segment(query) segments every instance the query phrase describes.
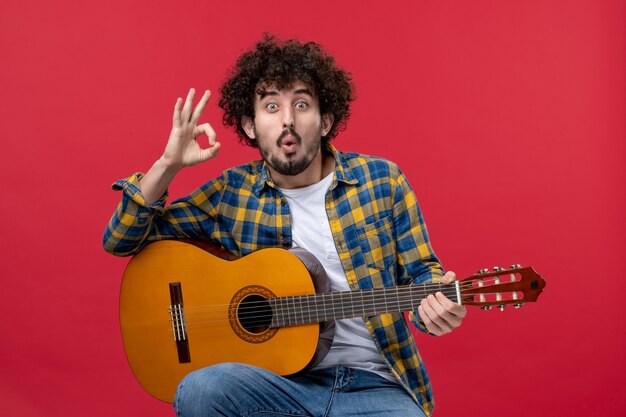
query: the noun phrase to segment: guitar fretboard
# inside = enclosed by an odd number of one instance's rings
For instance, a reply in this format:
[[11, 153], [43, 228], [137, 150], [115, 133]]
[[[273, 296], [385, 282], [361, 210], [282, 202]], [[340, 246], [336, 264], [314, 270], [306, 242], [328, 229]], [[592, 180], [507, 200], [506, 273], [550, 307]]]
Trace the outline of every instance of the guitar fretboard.
[[422, 300], [429, 295], [441, 291], [450, 298], [452, 294], [456, 298], [455, 284], [423, 284], [377, 289], [316, 294], [311, 295], [282, 297], [269, 300], [273, 315], [270, 327], [283, 327], [322, 322], [332, 320], [360, 317], [365, 317], [393, 312], [400, 312], [416, 310]]

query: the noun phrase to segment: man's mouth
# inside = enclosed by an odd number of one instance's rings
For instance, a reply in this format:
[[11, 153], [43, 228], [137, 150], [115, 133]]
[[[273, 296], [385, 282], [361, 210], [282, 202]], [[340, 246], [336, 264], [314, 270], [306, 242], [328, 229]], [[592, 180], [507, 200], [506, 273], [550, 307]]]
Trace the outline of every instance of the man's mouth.
[[295, 131], [291, 129], [287, 129], [282, 133], [277, 142], [277, 144], [284, 152], [288, 154], [295, 153], [298, 146], [301, 142], [301, 138]]

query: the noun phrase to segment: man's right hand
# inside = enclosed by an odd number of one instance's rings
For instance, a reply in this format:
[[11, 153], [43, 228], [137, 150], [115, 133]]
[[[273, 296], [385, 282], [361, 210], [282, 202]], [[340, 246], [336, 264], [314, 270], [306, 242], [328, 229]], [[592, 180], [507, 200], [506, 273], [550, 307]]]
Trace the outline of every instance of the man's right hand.
[[[178, 98], [175, 105], [173, 116], [173, 124], [169, 139], [162, 157], [161, 158], [164, 164], [174, 170], [179, 170], [185, 167], [195, 165], [217, 156], [220, 147], [220, 143], [216, 141], [216, 134], [212, 127], [207, 123], [196, 125], [211, 95], [207, 89], [194, 110], [193, 99], [196, 91], [192, 88], [189, 91], [183, 107], [182, 102], [182, 98]], [[208, 138], [208, 148], [202, 148], [198, 142], [197, 138], [204, 133]]]
[[[178, 98], [174, 109], [172, 130], [163, 154], [148, 171], [138, 183], [144, 198], [146, 205], [151, 205], [163, 196], [169, 185], [179, 170], [185, 167], [195, 165], [217, 156], [220, 145], [216, 140], [216, 133], [208, 123], [196, 125], [210, 97], [210, 91], [206, 91], [197, 106], [193, 110], [193, 100], [195, 93], [194, 89], [189, 90], [184, 106], [182, 104], [182, 98]], [[208, 148], [202, 148], [196, 139], [204, 133], [208, 138]]]

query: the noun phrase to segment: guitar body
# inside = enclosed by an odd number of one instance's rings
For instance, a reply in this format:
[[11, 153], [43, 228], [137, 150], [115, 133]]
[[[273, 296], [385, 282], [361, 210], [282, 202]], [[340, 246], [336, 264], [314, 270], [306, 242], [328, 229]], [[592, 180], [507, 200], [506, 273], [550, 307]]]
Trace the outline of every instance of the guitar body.
[[[225, 260], [189, 243], [171, 240], [151, 243], [130, 261], [125, 271], [120, 296], [120, 322], [125, 351], [133, 373], [145, 390], [160, 400], [172, 402], [178, 384], [188, 372], [222, 362], [241, 362], [267, 369], [282, 375], [294, 374], [325, 354], [317, 351], [321, 342], [319, 323], [279, 328], [255, 328], [242, 326], [239, 320], [241, 312], [236, 309], [239, 303], [252, 299], [252, 304], [261, 298], [311, 294], [317, 292], [310, 273], [301, 259], [284, 249], [265, 249], [236, 260]], [[171, 313], [172, 299], [170, 286], [173, 282], [180, 288], [184, 310], [184, 343], [176, 341], [176, 333], [180, 331], [173, 323], [177, 313]], [[187, 358], [180, 353], [179, 349], [186, 350]]]

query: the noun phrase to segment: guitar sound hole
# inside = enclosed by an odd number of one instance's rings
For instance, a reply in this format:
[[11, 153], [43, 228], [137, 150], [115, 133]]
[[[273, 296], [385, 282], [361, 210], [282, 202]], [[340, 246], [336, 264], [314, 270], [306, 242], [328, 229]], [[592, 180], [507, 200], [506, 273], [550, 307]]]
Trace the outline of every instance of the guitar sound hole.
[[272, 310], [268, 300], [259, 295], [251, 295], [244, 298], [239, 305], [238, 314], [238, 318], [239, 322], [244, 329], [250, 333], [259, 334], [268, 330], [272, 320]]

